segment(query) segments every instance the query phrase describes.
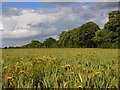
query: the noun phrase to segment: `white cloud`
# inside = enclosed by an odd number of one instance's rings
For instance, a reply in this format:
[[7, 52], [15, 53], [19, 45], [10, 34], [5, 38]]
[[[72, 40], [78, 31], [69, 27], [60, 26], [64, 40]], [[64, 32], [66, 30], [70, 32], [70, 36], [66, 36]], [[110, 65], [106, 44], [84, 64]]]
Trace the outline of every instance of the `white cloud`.
[[38, 34], [38, 32], [33, 30], [31, 31], [30, 31], [26, 29], [23, 29], [21, 30], [8, 31], [4, 31], [3, 34], [3, 38], [16, 39], [23, 38], [23, 39], [27, 37], [38, 35], [40, 32]]
[[119, 2], [119, 0], [101, 0], [103, 1], [99, 0], [93, 0], [91, 1], [98, 2]]
[[[23, 42], [36, 38], [34, 39], [38, 39], [40, 40], [47, 37], [51, 37], [58, 38], [57, 35], [63, 31], [65, 30], [69, 30], [79, 26], [86, 22], [90, 21], [94, 21], [95, 22], [102, 28], [105, 23], [106, 23], [108, 15], [108, 13], [114, 9], [115, 9], [114, 5], [107, 3], [107, 6], [103, 5], [105, 3], [101, 3], [99, 6], [99, 3], [89, 4], [82, 4], [80, 3], [76, 5], [74, 4], [66, 7], [65, 5], [59, 6], [55, 8], [51, 9], [36, 9], [38, 10], [30, 9], [23, 9], [11, 8], [5, 11], [3, 11], [3, 27], [1, 22], [0, 24], [0, 28], [4, 28], [3, 35], [3, 39], [8, 41], [12, 40], [17, 41], [17, 40], [21, 40], [21, 43], [25, 43]], [[98, 6], [96, 9], [96, 5]], [[15, 42], [14, 42], [14, 43], [18, 44]], [[33, 37], [35, 38], [31, 38], [32, 37]], [[102, 6], [100, 5], [102, 4]], [[117, 9], [117, 6], [116, 7]]]
[[0, 30], [1, 30], [5, 29], [3, 28], [3, 24], [4, 23], [0, 22]]
[[0, 14], [0, 30], [3, 30], [3, 25], [2, 20], [2, 16]]
[[[53, 33], [56, 29], [53, 27], [52, 29], [51, 26], [45, 30], [45, 27], [44, 30], [42, 28], [44, 27], [38, 27], [34, 28], [35, 30], [31, 30], [34, 29], [31, 27], [37, 25], [41, 23], [42, 24], [48, 23], [49, 24], [53, 23], [57, 21], [58, 17], [55, 16], [58, 14], [54, 13], [56, 14], [49, 14], [49, 15], [37, 13], [38, 12], [32, 12], [35, 10], [22, 10], [19, 16], [15, 16], [5, 17], [3, 15], [3, 23], [5, 28], [4, 28], [5, 30], [3, 32], [3, 38], [14, 39], [16, 39], [26, 37], [32, 36], [36, 35], [46, 33], [44, 34], [49, 34]], [[42, 30], [42, 33], [41, 32]]]
[[119, 2], [119, 0], [41, 0], [41, 2]]

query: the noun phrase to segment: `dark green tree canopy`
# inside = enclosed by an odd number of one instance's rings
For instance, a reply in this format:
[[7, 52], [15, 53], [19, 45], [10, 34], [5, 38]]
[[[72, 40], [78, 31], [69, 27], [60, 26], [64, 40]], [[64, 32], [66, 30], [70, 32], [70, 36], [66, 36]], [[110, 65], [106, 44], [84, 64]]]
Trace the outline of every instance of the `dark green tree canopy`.
[[100, 29], [98, 25], [96, 23], [92, 22], [88, 22], [84, 24], [80, 27], [76, 28], [75, 28], [71, 30], [62, 32], [59, 36], [60, 36], [59, 39], [59, 44], [63, 47], [93, 47], [95, 46], [91, 44], [93, 44], [93, 40], [90, 39], [95, 36], [95, 32]]
[[[98, 25], [95, 23], [91, 21], [90, 22], [86, 22], [86, 23], [76, 28], [71, 29], [73, 30], [63, 31], [63, 32], [59, 34], [59, 39], [57, 40], [51, 37], [50, 37], [46, 39], [44, 40], [46, 41], [40, 42], [37, 40], [32, 40], [29, 44], [21, 46], [20, 48], [44, 48], [42, 47], [46, 48], [61, 47], [67, 48], [71, 47], [69, 48], [85, 48], [83, 47], [92, 48], [118, 48], [119, 44], [118, 46], [120, 39], [120, 12], [119, 10], [115, 10], [111, 12], [110, 11], [108, 18], [109, 19], [107, 23], [105, 24], [103, 29], [100, 29]], [[20, 47], [9, 46], [11, 47], [7, 47], [10, 48], [18, 48]], [[6, 46], [5, 48], [7, 48]]]
[[42, 43], [44, 43], [44, 47], [50, 48], [55, 47], [56, 47], [57, 43], [56, 39], [55, 39], [51, 37], [49, 38], [48, 38]]
[[120, 43], [118, 43], [120, 39], [119, 35], [120, 31], [120, 11], [118, 10], [116, 10], [109, 13], [109, 19], [107, 23], [105, 24], [103, 29], [99, 31], [97, 31], [95, 37], [94, 36], [94, 41], [97, 43], [98, 47], [105, 47], [118, 48], [118, 44]]

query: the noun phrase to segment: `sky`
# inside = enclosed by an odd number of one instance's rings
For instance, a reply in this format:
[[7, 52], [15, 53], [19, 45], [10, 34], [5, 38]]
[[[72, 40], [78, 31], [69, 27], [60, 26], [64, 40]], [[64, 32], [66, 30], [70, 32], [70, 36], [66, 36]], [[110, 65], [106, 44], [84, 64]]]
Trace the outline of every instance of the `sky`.
[[[96, 23], [101, 28], [103, 28], [104, 24], [108, 21], [108, 13], [114, 10], [117, 10], [118, 8], [118, 3], [116, 2], [3, 2], [2, 5], [2, 14], [0, 14], [0, 18], [2, 15], [2, 21], [0, 21], [0, 29], [2, 32], [2, 47], [15, 45], [23, 45], [30, 42], [32, 40], [38, 40], [42, 42], [44, 40], [49, 37], [54, 37], [52, 38], [58, 39], [58, 35], [63, 31], [69, 30], [77, 27], [89, 21], [92, 21]], [[0, 35], [1, 37], [1, 33]]]
[[118, 2], [120, 0], [2, 0], [0, 1], [9, 2]]

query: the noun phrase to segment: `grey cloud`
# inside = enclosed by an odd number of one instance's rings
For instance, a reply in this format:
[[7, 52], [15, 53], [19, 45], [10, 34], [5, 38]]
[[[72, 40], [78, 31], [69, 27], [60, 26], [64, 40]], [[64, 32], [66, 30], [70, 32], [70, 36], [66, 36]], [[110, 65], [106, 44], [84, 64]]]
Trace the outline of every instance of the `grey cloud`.
[[6, 9], [2, 11], [2, 15], [5, 17], [6, 15], [7, 17], [14, 16], [18, 16], [20, 12], [20, 10], [16, 8], [9, 8], [11, 9]]
[[71, 29], [79, 26], [86, 22], [90, 21], [94, 21], [95, 22], [102, 28], [104, 24], [105, 23], [106, 23], [108, 15], [107, 14], [111, 11], [116, 8], [116, 9], [118, 8], [114, 6], [116, 5], [112, 3], [85, 3], [87, 4], [81, 3], [70, 3], [72, 4], [65, 6], [64, 4], [62, 7], [62, 4], [57, 7], [53, 9], [40, 9], [36, 10], [30, 9], [20, 9], [14, 8], [4, 11], [3, 12], [3, 18], [4, 30], [5, 30], [3, 33], [3, 44], [4, 46], [8, 45], [14, 45], [23, 44], [27, 42], [30, 42], [30, 40], [35, 39], [42, 41], [46, 38], [49, 37], [53, 37], [57, 38], [57, 35], [61, 33], [62, 31], [69, 30]]
[[93, 5], [89, 6], [89, 9], [94, 10], [101, 10], [105, 9], [118, 8], [118, 2], [94, 2]]

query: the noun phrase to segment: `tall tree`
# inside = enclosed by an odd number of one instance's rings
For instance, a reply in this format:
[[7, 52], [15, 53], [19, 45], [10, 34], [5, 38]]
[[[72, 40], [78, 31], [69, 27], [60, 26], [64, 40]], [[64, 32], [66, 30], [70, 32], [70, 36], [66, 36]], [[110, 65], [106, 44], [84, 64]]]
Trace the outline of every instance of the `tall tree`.
[[96, 32], [96, 34], [94, 38], [92, 39], [97, 43], [98, 47], [104, 47], [111, 48], [109, 47], [113, 48], [111, 47], [116, 48], [118, 47], [118, 43], [120, 38], [120, 11], [118, 10], [114, 10], [116, 11], [113, 11], [109, 13], [109, 18], [108, 16], [109, 19], [107, 23], [105, 24], [103, 29]]
[[49, 38], [48, 38], [42, 43], [44, 43], [44, 47], [48, 48], [57, 47], [57, 43], [56, 39], [55, 39], [51, 37]]
[[80, 29], [80, 37], [81, 41], [80, 39], [80, 45], [82, 45], [82, 47], [95, 47], [96, 46], [93, 40], [91, 39], [95, 36], [95, 32], [101, 29], [99, 27], [96, 23], [92, 22], [88, 22], [84, 24], [83, 24]]
[[64, 47], [95, 47], [95, 45], [92, 39], [95, 35], [95, 32], [100, 29], [98, 25], [93, 22], [88, 22], [84, 24], [80, 27], [75, 28], [71, 30], [63, 32], [58, 36], [60, 36], [59, 40], [59, 44], [63, 46]]

